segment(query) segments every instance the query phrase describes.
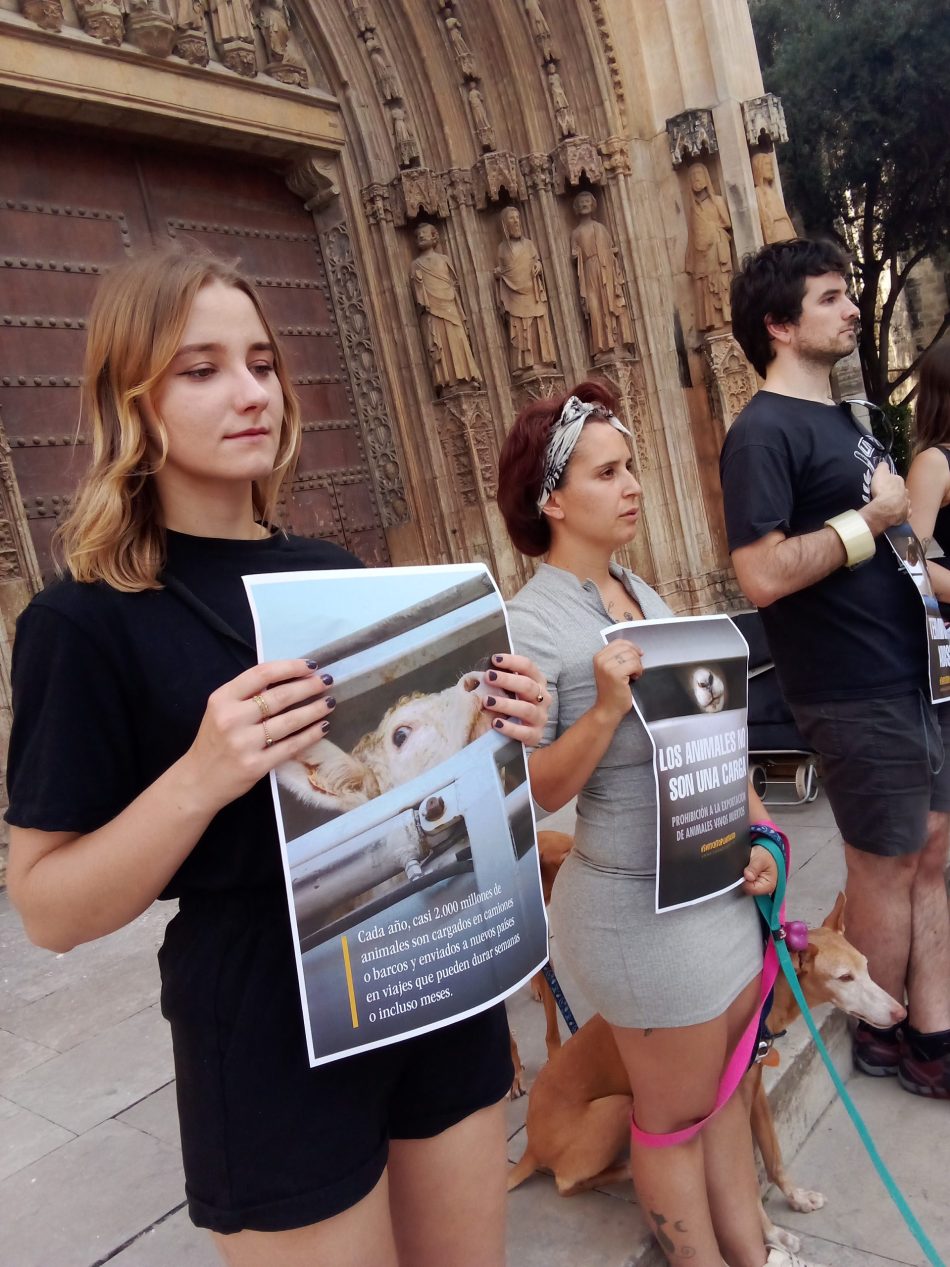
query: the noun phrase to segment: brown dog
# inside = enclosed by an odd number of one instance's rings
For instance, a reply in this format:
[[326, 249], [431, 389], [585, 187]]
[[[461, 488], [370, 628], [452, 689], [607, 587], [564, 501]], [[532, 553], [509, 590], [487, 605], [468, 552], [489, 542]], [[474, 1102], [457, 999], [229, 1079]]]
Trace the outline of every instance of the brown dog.
[[[628, 1147], [632, 1098], [628, 1078], [608, 1024], [597, 1014], [552, 1055], [539, 1072], [530, 1093], [526, 1123], [527, 1143], [524, 1154], [509, 1175], [508, 1187], [511, 1191], [538, 1169], [552, 1172], [560, 1194], [566, 1196], [624, 1178], [628, 1172], [622, 1157]], [[834, 907], [820, 928], [809, 930], [807, 949], [792, 954], [800, 985], [810, 1007], [828, 1001], [852, 1016], [883, 1028], [898, 1022], [905, 1014], [904, 1009], [869, 978], [866, 959], [843, 938], [845, 896], [840, 893]], [[780, 1187], [793, 1209], [814, 1210], [825, 1202], [821, 1195], [795, 1186], [785, 1172], [768, 1101], [762, 1083], [762, 1066], [756, 1063], [746, 1074], [740, 1090], [750, 1109], [752, 1128], [769, 1180]], [[785, 1028], [800, 1012], [785, 977], [780, 973], [768, 1022], [774, 1033]], [[793, 1249], [796, 1238], [774, 1227], [763, 1210], [763, 1228], [767, 1241]]]
[[[550, 903], [553, 884], [558, 871], [573, 847], [573, 837], [565, 833], [547, 830], [538, 832], [538, 843], [543, 900], [546, 906]], [[546, 1022], [545, 1042], [548, 1058], [561, 1046], [557, 1004], [544, 976], [539, 972], [531, 979], [531, 991], [535, 998], [543, 1003]], [[516, 1099], [526, 1093], [525, 1072], [513, 1033], [511, 1039], [511, 1054], [515, 1071], [509, 1098]]]

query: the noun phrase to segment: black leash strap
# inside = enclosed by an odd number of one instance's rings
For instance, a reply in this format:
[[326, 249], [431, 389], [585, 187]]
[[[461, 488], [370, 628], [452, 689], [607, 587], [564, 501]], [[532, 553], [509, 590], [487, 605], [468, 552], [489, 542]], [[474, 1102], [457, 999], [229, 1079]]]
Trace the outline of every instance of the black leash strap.
[[541, 970], [544, 977], [548, 984], [567, 1025], [572, 1035], [576, 1033], [579, 1027], [551, 965], [547, 962]]

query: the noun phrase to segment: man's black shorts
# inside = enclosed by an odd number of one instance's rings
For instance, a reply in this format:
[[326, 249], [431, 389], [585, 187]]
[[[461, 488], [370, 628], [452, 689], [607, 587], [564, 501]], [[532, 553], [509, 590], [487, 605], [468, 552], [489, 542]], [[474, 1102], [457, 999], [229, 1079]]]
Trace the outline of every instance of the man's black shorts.
[[944, 760], [944, 750], [950, 755], [950, 702], [935, 707], [919, 692], [891, 698], [864, 699], [790, 705], [804, 741], [820, 755], [822, 783], [844, 841], [858, 850], [882, 856], [899, 856], [918, 852], [925, 843], [928, 810], [950, 812], [950, 760]]
[[247, 1229], [274, 1231], [309, 1225], [348, 1209], [372, 1191], [386, 1166], [389, 1138], [429, 1138], [505, 1097], [513, 1077], [507, 1021], [503, 1005], [429, 1034], [315, 1068], [309, 1066], [286, 908], [225, 898], [186, 903], [169, 926], [161, 953], [162, 1009], [172, 1028], [187, 1196], [192, 1222], [225, 1234]]

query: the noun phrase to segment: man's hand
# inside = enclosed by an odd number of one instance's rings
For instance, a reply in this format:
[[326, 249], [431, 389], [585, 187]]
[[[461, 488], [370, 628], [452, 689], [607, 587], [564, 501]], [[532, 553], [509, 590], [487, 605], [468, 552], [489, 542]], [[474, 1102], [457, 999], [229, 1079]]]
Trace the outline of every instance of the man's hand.
[[874, 536], [878, 536], [890, 527], [904, 523], [910, 515], [910, 499], [903, 479], [891, 471], [887, 463], [882, 460], [875, 469], [870, 483], [871, 501], [858, 512], [864, 517]]

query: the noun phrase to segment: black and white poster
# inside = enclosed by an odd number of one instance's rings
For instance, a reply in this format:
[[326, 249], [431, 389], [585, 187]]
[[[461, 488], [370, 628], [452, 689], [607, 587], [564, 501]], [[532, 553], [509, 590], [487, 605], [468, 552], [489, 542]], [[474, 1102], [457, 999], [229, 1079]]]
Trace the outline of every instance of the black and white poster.
[[311, 1065], [317, 1065], [443, 1026], [499, 1002], [531, 977], [547, 959], [547, 928], [524, 748], [490, 727], [494, 716], [481, 707], [490, 655], [511, 650], [505, 610], [493, 580], [483, 565], [274, 574], [246, 577], [260, 660], [309, 657], [334, 678], [330, 734], [271, 774]]
[[932, 702], [938, 704], [950, 699], [950, 636], [931, 582], [922, 545], [910, 525], [906, 523], [889, 528], [885, 534], [901, 564], [913, 580], [922, 601], [924, 614], [924, 633], [927, 639], [930, 693]]
[[749, 856], [747, 705], [748, 645], [728, 616], [703, 616], [619, 623], [601, 631], [605, 643], [623, 637], [642, 649], [643, 675], [631, 684], [634, 705], [652, 740], [658, 805], [656, 911], [662, 912], [704, 901], [739, 885]]

